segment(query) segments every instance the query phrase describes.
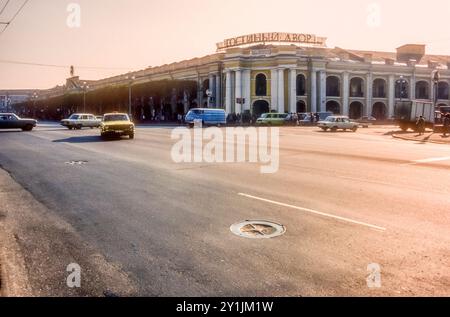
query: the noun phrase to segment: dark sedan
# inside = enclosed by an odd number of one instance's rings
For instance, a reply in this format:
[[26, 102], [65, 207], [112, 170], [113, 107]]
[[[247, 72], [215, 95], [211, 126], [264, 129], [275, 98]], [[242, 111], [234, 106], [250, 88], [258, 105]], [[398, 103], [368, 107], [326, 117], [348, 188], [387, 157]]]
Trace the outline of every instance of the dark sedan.
[[31, 131], [35, 126], [36, 128], [37, 121], [33, 119], [23, 119], [19, 118], [16, 114], [10, 113], [0, 113], [0, 129], [21, 129], [24, 131]]

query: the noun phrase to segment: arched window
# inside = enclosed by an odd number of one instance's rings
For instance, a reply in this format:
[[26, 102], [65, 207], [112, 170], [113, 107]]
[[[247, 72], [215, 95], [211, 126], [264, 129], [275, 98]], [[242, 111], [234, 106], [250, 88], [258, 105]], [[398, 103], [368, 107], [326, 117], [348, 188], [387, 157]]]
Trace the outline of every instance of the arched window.
[[416, 98], [419, 99], [430, 99], [429, 88], [429, 83], [425, 81], [420, 81], [416, 83]]
[[438, 87], [438, 99], [443, 100], [448, 100], [449, 98], [449, 84], [446, 82], [439, 82]]
[[357, 77], [353, 78], [352, 78], [350, 82], [350, 97], [364, 97], [363, 85], [363, 81], [361, 78]]
[[256, 77], [255, 82], [256, 96], [266, 96], [267, 94], [267, 79], [265, 75], [263, 74], [258, 74]]
[[296, 80], [296, 95], [299, 96], [305, 96], [306, 92], [306, 80], [304, 75], [302, 74], [298, 74]]
[[376, 98], [386, 98], [386, 81], [383, 79], [375, 79], [373, 83], [373, 97]]
[[326, 80], [326, 95], [329, 97], [340, 97], [340, 80], [338, 77], [334, 76], [328, 76]]

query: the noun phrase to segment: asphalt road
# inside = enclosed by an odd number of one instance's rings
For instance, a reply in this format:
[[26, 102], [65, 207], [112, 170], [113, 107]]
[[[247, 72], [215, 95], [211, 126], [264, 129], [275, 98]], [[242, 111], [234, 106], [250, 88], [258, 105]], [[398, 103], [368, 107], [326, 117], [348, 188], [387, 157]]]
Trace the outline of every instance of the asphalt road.
[[[260, 164], [238, 163], [233, 164], [173, 163], [170, 154], [174, 141], [170, 139], [171, 129], [162, 127], [139, 127], [134, 140], [127, 139], [102, 141], [97, 130], [68, 131], [55, 125], [44, 125], [31, 132], [0, 131], [0, 166], [6, 170], [53, 214], [74, 228], [87, 244], [129, 275], [137, 286], [136, 295], [163, 296], [315, 296], [450, 295], [450, 146], [394, 140], [390, 135], [391, 127], [375, 127], [354, 132], [323, 133], [313, 128], [282, 127], [280, 142], [280, 168], [277, 174], [260, 174]], [[257, 240], [242, 238], [231, 234], [231, 224], [248, 219], [268, 220], [283, 224], [287, 230], [282, 237]], [[366, 281], [368, 274], [367, 267], [374, 262], [381, 267], [381, 288], [369, 288]], [[87, 161], [81, 165], [70, 165], [69, 161]]]

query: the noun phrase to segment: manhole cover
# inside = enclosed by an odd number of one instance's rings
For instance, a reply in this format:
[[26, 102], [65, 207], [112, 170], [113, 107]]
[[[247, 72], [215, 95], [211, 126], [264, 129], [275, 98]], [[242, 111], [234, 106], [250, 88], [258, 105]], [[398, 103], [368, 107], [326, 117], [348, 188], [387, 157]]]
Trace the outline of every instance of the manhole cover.
[[248, 220], [234, 224], [229, 228], [233, 233], [241, 237], [249, 238], [254, 239], [265, 239], [277, 237], [282, 235], [286, 232], [286, 228], [282, 225], [277, 223], [267, 221], [259, 220], [252, 221]]
[[87, 163], [87, 161], [67, 161], [69, 162], [65, 162], [65, 164], [70, 165], [83, 165]]

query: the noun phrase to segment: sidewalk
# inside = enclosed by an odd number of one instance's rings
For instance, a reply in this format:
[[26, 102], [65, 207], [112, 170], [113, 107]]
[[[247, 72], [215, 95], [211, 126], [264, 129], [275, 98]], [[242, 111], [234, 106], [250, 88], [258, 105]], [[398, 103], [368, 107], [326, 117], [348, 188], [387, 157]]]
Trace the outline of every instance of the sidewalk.
[[430, 142], [428, 143], [445, 144], [450, 144], [450, 135], [447, 135], [447, 137], [444, 137], [442, 133], [427, 132], [424, 134], [420, 136], [417, 132], [410, 132], [396, 131], [391, 135], [395, 138], [410, 141], [414, 141], [423, 143]]
[[[84, 296], [102, 297], [108, 294], [117, 294], [117, 296], [131, 296], [136, 293], [137, 288], [126, 272], [117, 264], [109, 262], [106, 258], [91, 246], [86, 243], [73, 227], [39, 202], [26, 190], [15, 181], [7, 172], [0, 168], [0, 296], [16, 297], [33, 296], [73, 296], [77, 297]], [[82, 270], [82, 287], [71, 289], [66, 284], [66, 279], [68, 275], [66, 268], [71, 263], [78, 263]]]

